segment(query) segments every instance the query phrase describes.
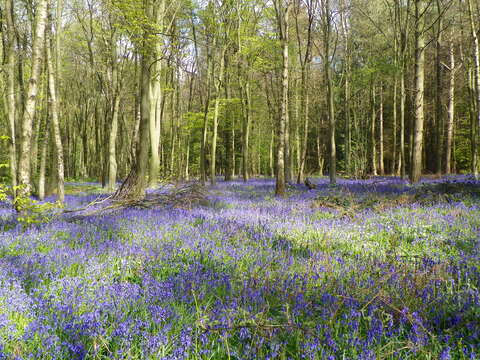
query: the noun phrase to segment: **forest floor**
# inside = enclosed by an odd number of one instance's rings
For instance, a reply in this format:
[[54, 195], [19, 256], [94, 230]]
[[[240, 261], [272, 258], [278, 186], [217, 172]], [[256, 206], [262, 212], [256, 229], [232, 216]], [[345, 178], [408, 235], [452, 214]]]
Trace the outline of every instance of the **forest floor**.
[[[395, 178], [377, 178], [370, 180], [341, 180], [332, 188], [324, 178], [313, 179], [318, 189], [309, 191], [302, 185], [289, 186], [287, 199], [273, 197], [273, 179], [255, 179], [246, 183], [235, 181], [208, 188], [208, 201], [189, 208], [127, 209], [111, 213], [83, 217], [67, 216], [26, 229], [14, 223], [12, 209], [0, 203], [0, 300], [0, 359], [480, 359], [480, 184], [463, 175], [440, 180], [427, 180], [414, 186]], [[95, 199], [101, 191], [98, 184], [69, 183], [66, 201], [69, 208], [80, 207]]]

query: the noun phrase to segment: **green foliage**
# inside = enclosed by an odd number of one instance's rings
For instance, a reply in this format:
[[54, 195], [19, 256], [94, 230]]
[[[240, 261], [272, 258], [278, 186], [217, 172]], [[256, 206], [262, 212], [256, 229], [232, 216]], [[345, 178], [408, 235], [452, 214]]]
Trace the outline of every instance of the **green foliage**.
[[0, 183], [0, 201], [8, 201], [8, 187], [5, 185]]
[[11, 204], [17, 211], [17, 221], [25, 228], [36, 224], [45, 223], [50, 220], [53, 210], [63, 207], [62, 203], [52, 203], [48, 202], [42, 203], [35, 200], [24, 194], [22, 190], [24, 187], [23, 185], [15, 186], [12, 190], [16, 192], [17, 196], [12, 199], [10, 196], [11, 191], [10, 188], [3, 184], [0, 184], [0, 201], [11, 202]]

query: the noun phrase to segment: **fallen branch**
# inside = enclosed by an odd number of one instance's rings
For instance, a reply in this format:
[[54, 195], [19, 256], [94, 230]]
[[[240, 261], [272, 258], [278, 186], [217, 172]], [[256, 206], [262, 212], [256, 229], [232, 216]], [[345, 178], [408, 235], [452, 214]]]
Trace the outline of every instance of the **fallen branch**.
[[178, 208], [190, 208], [194, 205], [206, 201], [208, 193], [204, 187], [198, 183], [189, 183], [176, 187], [169, 191], [152, 193], [141, 199], [131, 199], [125, 198], [116, 199], [113, 194], [106, 198], [100, 201], [94, 201], [83, 208], [65, 211], [70, 213], [84, 211], [94, 206], [109, 200], [111, 200], [109, 205], [95, 209], [89, 212], [81, 214], [82, 217], [90, 216], [124, 209], [133, 207], [144, 208], [164, 207], [168, 206]]

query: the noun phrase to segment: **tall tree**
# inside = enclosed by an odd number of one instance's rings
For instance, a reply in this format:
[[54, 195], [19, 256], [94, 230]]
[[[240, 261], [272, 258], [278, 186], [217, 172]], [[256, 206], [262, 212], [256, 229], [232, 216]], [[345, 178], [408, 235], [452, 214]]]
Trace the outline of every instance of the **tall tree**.
[[425, 18], [425, 5], [423, 0], [415, 0], [414, 8], [415, 12], [414, 18], [415, 22], [415, 31], [414, 35], [415, 43], [415, 77], [414, 90], [415, 98], [414, 102], [415, 108], [412, 156], [412, 161], [410, 175], [410, 180], [414, 183], [418, 182], [420, 179], [422, 168], [423, 139], [424, 127], [424, 90], [425, 44], [424, 30]]
[[336, 124], [334, 100], [334, 86], [331, 67], [332, 59], [332, 52], [334, 52], [333, 23], [334, 22], [333, 18], [335, 13], [331, 7], [330, 0], [320, 0], [321, 2], [320, 10], [321, 28], [324, 51], [323, 58], [325, 83], [326, 85], [326, 97], [328, 120], [330, 154], [329, 163], [329, 176], [331, 185], [336, 183], [336, 160], [337, 162], [335, 133]]
[[215, 97], [214, 108], [213, 121], [212, 142], [211, 159], [210, 166], [211, 184], [215, 186], [216, 180], [216, 153], [218, 130], [218, 124], [220, 101], [220, 95], [221, 91], [220, 84], [221, 79], [224, 77], [225, 54], [226, 50], [224, 45], [220, 45], [219, 66], [218, 74], [216, 74], [214, 81]]
[[289, 40], [289, 19], [292, 2], [291, 0], [275, 0], [274, 2], [277, 20], [278, 32], [282, 48], [282, 92], [280, 117], [278, 134], [277, 153], [276, 180], [276, 185], [275, 194], [278, 196], [284, 196], [286, 192], [285, 175], [285, 135], [288, 113], [288, 99], [289, 52], [288, 44]]
[[[162, 108], [164, 103], [162, 87], [163, 36], [161, 35], [156, 37], [156, 41], [149, 47], [153, 54], [154, 61], [151, 65], [151, 82], [150, 87], [151, 95], [149, 121], [150, 145], [149, 180], [151, 186], [156, 186], [159, 177], [160, 167], [160, 153], [161, 126], [163, 113]], [[162, 33], [166, 33], [164, 15], [165, 17], [166, 0], [158, 0], [152, 8], [153, 25]]]
[[406, 175], [406, 160], [405, 137], [406, 128], [405, 123], [407, 110], [406, 105], [407, 92], [406, 88], [407, 66], [409, 47], [410, 30], [411, 10], [411, 0], [407, 0], [406, 2], [394, 1], [394, 27], [396, 50], [397, 50], [396, 59], [398, 69], [396, 74], [400, 81], [400, 143], [399, 172], [402, 179], [404, 179]]
[[[57, 159], [56, 157], [57, 179], [57, 200], [63, 203], [65, 195], [64, 186], [64, 160], [62, 140], [60, 132], [59, 115], [59, 110], [57, 96], [57, 90], [56, 81], [58, 77], [56, 69], [58, 69], [58, 65], [54, 67], [54, 60], [52, 54], [52, 49], [54, 45], [52, 30], [52, 22], [51, 11], [49, 11], [48, 22], [48, 26], [46, 29], [47, 36], [46, 49], [46, 56], [48, 76], [48, 88], [50, 111], [52, 121], [51, 126], [52, 127]], [[50, 10], [52, 7], [52, 1], [49, 0], [48, 7]], [[56, 41], [57, 47], [57, 52], [59, 41]], [[57, 22], [57, 26], [59, 26], [60, 22]], [[56, 56], [56, 61], [58, 61], [58, 56]]]
[[[309, 108], [310, 110], [308, 85], [312, 55], [312, 35], [317, 1], [313, 0], [306, 0], [305, 4], [307, 15], [307, 23], [306, 38], [303, 42], [299, 22], [299, 14], [303, 6], [302, 1], [296, 0], [295, 10], [296, 14], [295, 19], [297, 42], [298, 55], [301, 69], [300, 96], [300, 103], [301, 107], [300, 116], [303, 120], [303, 137], [299, 156], [300, 160], [297, 179], [297, 183], [304, 183], [304, 177], [308, 144], [309, 120]], [[302, 45], [304, 41], [306, 45]]]
[[39, 82], [43, 51], [45, 42], [45, 31], [47, 16], [47, 4], [46, 0], [38, 0], [35, 15], [35, 28], [32, 46], [32, 61], [30, 78], [28, 84], [28, 88], [22, 120], [20, 151], [18, 169], [19, 184], [22, 185], [21, 194], [28, 195], [31, 190], [31, 174], [30, 172], [32, 128], [37, 99], [38, 83]]
[[139, 140], [136, 149], [136, 156], [128, 175], [120, 187], [116, 192], [114, 197], [117, 199], [130, 200], [139, 200], [144, 198], [147, 185], [147, 171], [150, 143], [149, 134], [149, 130], [151, 111], [151, 84], [152, 76], [151, 71], [152, 65], [156, 60], [152, 51], [151, 51], [153, 31], [151, 24], [155, 21], [153, 17], [155, 4], [155, 0], [144, 0], [142, 9], [143, 15], [147, 20], [141, 30], [141, 39], [137, 45], [141, 54], [140, 71], [140, 97], [141, 101], [140, 106], [140, 121], [138, 135]]
[[435, 170], [437, 174], [441, 174], [442, 170], [442, 156], [443, 142], [442, 140], [444, 123], [443, 118], [442, 89], [442, 71], [441, 58], [442, 40], [443, 24], [441, 2], [440, 0], [436, 0], [436, 7], [438, 19], [435, 28], [435, 117], [434, 115], [435, 125], [435, 151], [436, 154], [435, 159]]
[[5, 76], [6, 90], [6, 101], [5, 101], [7, 112], [9, 135], [9, 145], [10, 173], [11, 182], [14, 198], [16, 193], [17, 177], [16, 124], [16, 106], [15, 102], [16, 84], [15, 67], [16, 69], [15, 52], [16, 41], [14, 21], [13, 0], [4, 0], [4, 15], [6, 28], [2, 29], [2, 33], [4, 48], [4, 56], [6, 64]]
[[473, 170], [474, 174], [477, 179], [479, 178], [479, 167], [478, 160], [480, 157], [478, 146], [479, 142], [478, 135], [480, 132], [480, 43], [479, 39], [480, 35], [479, 32], [478, 23], [475, 19], [474, 9], [473, 7], [472, 0], [467, 0], [468, 10], [470, 25], [471, 35], [473, 42], [473, 53], [474, 69], [473, 67], [476, 108], [475, 121], [474, 129], [476, 127], [476, 134], [474, 140], [474, 145], [475, 153], [473, 166]]
[[444, 151], [444, 171], [447, 175], [451, 173], [451, 164], [452, 150], [453, 134], [455, 114], [455, 73], [459, 69], [455, 67], [455, 50], [453, 40], [453, 35], [451, 32], [450, 36], [449, 47], [449, 58], [450, 60], [448, 68], [449, 72], [448, 111], [448, 117], [446, 125], [446, 131]]

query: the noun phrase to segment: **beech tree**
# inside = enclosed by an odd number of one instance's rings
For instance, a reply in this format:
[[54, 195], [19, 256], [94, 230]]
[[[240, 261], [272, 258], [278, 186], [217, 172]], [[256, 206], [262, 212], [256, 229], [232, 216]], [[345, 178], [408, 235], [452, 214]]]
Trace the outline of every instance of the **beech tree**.
[[22, 117], [21, 134], [20, 150], [18, 168], [18, 174], [19, 184], [22, 185], [21, 191], [22, 195], [28, 195], [31, 190], [31, 172], [30, 163], [31, 159], [32, 133], [33, 120], [35, 116], [35, 111], [37, 100], [39, 80], [43, 57], [45, 30], [47, 18], [47, 0], [38, 0], [35, 17], [35, 23], [32, 47], [32, 61], [30, 78], [28, 84], [27, 95], [25, 101], [25, 106]]

